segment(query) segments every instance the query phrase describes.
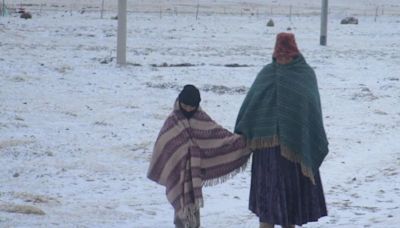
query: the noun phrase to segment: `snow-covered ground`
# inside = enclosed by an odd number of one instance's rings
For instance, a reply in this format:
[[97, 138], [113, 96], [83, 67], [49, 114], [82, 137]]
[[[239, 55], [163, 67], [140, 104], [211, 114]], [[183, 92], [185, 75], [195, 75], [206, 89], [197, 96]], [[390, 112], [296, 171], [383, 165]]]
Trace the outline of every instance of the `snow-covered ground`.
[[[33, 20], [22, 20], [15, 16], [0, 18], [0, 227], [135, 227], [139, 228], [172, 227], [173, 210], [166, 200], [164, 188], [148, 180], [146, 174], [153, 143], [164, 120], [171, 110], [175, 98], [184, 84], [190, 83], [200, 87], [202, 94], [202, 107], [218, 122], [232, 131], [238, 110], [247, 90], [262, 66], [270, 62], [276, 34], [289, 28], [296, 34], [298, 46], [310, 65], [314, 67], [318, 77], [326, 128], [330, 143], [330, 153], [321, 168], [329, 216], [303, 227], [399, 227], [400, 220], [400, 21], [398, 17], [382, 16], [375, 22], [373, 17], [359, 17], [360, 25], [340, 25], [340, 16], [330, 16], [327, 48], [319, 45], [319, 16], [293, 16], [290, 22], [288, 17], [274, 16], [276, 27], [266, 27], [266, 17], [223, 15], [201, 16], [197, 21], [193, 15], [184, 15], [130, 14], [128, 18], [128, 66], [119, 68], [115, 63], [116, 21], [109, 19], [113, 14], [100, 19], [98, 13], [43, 12], [33, 15]], [[205, 205], [201, 212], [203, 228], [246, 227], [258, 227], [258, 219], [247, 210], [250, 175], [249, 169], [221, 185], [204, 189]], [[29, 205], [42, 210], [46, 215], [25, 214], [5, 212], [14, 205]], [[170, 65], [187, 63], [192, 66], [174, 67]], [[238, 64], [244, 67], [227, 67], [226, 64]]]

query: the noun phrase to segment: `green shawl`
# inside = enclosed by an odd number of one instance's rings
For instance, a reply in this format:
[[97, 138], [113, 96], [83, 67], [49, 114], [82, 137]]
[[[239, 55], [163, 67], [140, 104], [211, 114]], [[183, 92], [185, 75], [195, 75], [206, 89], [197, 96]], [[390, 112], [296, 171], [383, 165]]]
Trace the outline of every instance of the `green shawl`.
[[302, 173], [314, 182], [314, 172], [317, 171], [328, 152], [328, 143], [323, 124], [322, 114], [319, 93], [315, 74], [313, 70], [306, 62], [302, 55], [300, 55], [288, 64], [279, 64], [275, 61], [265, 66], [257, 76], [246, 97], [242, 105], [238, 115], [235, 128], [235, 132], [246, 136], [248, 145], [253, 150], [264, 149], [280, 145], [281, 155], [289, 160], [301, 164]]

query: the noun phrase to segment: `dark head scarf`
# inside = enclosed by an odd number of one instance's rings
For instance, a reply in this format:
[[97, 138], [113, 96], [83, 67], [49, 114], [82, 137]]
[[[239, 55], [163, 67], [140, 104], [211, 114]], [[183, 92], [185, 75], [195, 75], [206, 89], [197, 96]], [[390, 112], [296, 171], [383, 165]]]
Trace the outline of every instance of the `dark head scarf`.
[[[180, 109], [185, 116], [188, 119], [192, 117], [197, 110], [199, 106], [201, 99], [199, 90], [194, 86], [192, 85], [185, 85], [183, 89], [180, 93], [178, 97], [178, 102], [179, 100]], [[181, 107], [181, 103], [191, 106], [196, 107], [196, 109], [190, 112], [188, 112]]]
[[300, 54], [300, 53], [297, 47], [294, 34], [290, 33], [279, 33], [276, 38], [276, 42], [273, 57], [278, 60], [283, 59], [290, 59], [294, 58]]

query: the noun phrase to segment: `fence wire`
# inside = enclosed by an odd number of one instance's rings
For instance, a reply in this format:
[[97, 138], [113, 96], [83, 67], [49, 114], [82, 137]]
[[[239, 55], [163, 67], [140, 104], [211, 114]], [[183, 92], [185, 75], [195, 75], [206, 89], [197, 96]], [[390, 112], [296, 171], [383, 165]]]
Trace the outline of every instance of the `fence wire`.
[[[254, 16], [260, 17], [265, 16], [270, 17], [275, 15], [300, 16], [319, 15], [321, 10], [320, 7], [320, 1], [310, 0], [310, 3], [303, 4], [298, 1], [280, 1], [283, 3], [276, 3], [279, 1], [263, 1], [259, 0], [247, 1], [234, 1], [222, 0], [218, 1], [182, 0], [172, 0], [168, 1], [156, 0], [128, 0], [128, 13], [153, 13], [163, 15], [169, 15], [192, 14], [197, 16], [202, 15], [224, 14], [231, 15]], [[63, 11], [76, 11], [112, 13], [117, 13], [118, 0], [83, 0], [79, 1], [59, 0], [14, 0], [12, 1], [6, 1], [8, 10], [12, 12], [22, 8], [32, 12]], [[330, 1], [329, 14], [343, 16], [375, 16], [379, 15], [400, 16], [400, 0], [398, 4], [382, 4], [383, 1], [376, 1], [376, 4], [367, 4], [353, 5], [350, 7], [345, 4], [339, 4], [334, 1]]]

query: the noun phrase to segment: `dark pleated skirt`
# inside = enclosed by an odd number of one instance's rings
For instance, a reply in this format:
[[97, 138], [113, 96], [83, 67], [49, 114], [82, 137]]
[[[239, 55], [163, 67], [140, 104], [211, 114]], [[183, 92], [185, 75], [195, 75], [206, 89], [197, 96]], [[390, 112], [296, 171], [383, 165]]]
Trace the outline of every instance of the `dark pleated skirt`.
[[302, 225], [312, 221], [316, 221], [321, 217], [326, 216], [327, 212], [324, 195], [319, 172], [315, 172], [315, 185], [306, 177], [302, 175], [300, 164], [293, 163], [281, 156], [279, 147], [275, 147], [270, 149], [254, 152], [252, 160], [252, 170], [250, 194], [249, 205], [249, 209], [258, 216], [261, 222], [285, 226], [292, 225]]

